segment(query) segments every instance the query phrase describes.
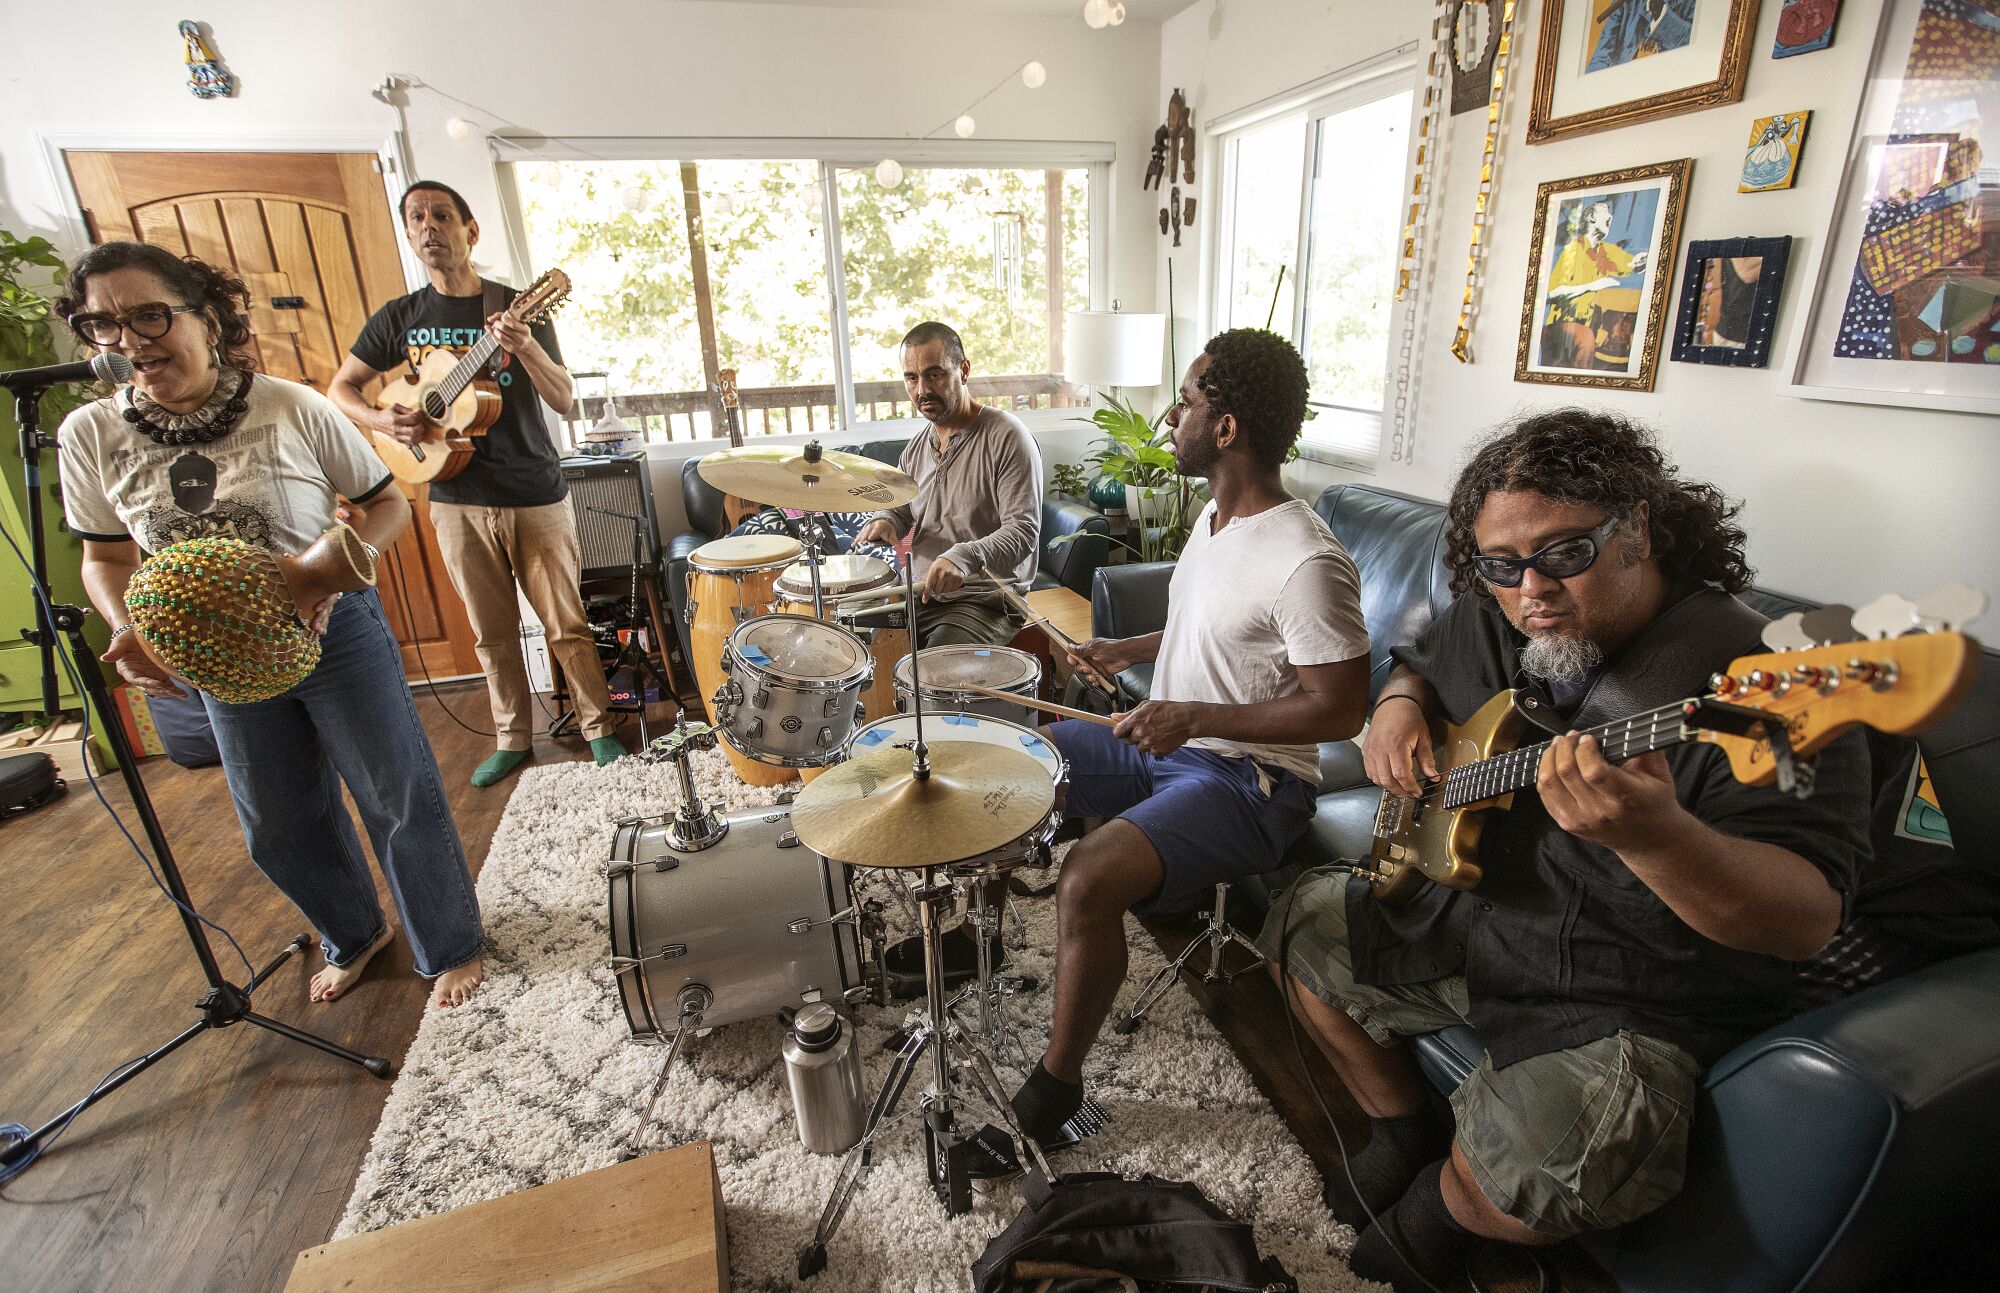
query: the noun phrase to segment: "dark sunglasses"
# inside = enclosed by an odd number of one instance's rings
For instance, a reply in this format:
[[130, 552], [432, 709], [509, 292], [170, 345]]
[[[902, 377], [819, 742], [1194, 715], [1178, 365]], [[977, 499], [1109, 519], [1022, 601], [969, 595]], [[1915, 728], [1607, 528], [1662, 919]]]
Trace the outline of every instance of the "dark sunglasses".
[[1586, 533], [1553, 543], [1525, 558], [1509, 558], [1477, 553], [1470, 558], [1476, 573], [1489, 585], [1511, 588], [1520, 585], [1529, 567], [1552, 579], [1565, 579], [1581, 574], [1593, 565], [1607, 539], [1617, 528], [1619, 517], [1614, 514]]
[[117, 345], [123, 331], [129, 330], [136, 336], [148, 340], [161, 338], [171, 330], [176, 315], [198, 312], [199, 306], [153, 303], [139, 306], [122, 316], [103, 314], [80, 314], [72, 316], [69, 323], [74, 333], [85, 342], [101, 346]]

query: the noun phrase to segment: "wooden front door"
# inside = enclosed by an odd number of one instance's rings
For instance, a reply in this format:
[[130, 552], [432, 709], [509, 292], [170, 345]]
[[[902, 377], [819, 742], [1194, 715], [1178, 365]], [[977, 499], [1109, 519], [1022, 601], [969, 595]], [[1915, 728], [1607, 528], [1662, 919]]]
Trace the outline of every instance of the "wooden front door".
[[[373, 153], [67, 151], [65, 155], [93, 242], [133, 238], [234, 268], [251, 291], [250, 319], [262, 371], [326, 391], [350, 344], [374, 310], [407, 288], [378, 159]], [[402, 645], [406, 674], [440, 677], [479, 673], [470, 621], [446, 574], [423, 497], [398, 483], [412, 503], [415, 521], [399, 539], [379, 575], [379, 589], [387, 616]]]

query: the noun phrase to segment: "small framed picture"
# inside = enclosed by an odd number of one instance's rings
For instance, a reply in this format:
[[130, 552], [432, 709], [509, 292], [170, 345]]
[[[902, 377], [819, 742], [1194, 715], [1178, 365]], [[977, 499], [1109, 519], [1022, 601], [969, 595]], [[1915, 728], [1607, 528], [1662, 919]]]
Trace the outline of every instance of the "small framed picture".
[[1693, 159], [1679, 160], [1542, 183], [1538, 188], [1515, 375], [1516, 381], [1652, 391]]
[[1784, 0], [1772, 51], [1772, 58], [1784, 58], [1827, 49], [1832, 43], [1841, 0]]
[[1751, 129], [1739, 184], [1739, 192], [1748, 193], [1781, 190], [1793, 187], [1811, 113], [1808, 109], [1756, 119]]
[[1672, 352], [1674, 361], [1714, 365], [1763, 368], [1769, 365], [1772, 338], [1792, 240], [1788, 237], [1691, 241], [1686, 252]]

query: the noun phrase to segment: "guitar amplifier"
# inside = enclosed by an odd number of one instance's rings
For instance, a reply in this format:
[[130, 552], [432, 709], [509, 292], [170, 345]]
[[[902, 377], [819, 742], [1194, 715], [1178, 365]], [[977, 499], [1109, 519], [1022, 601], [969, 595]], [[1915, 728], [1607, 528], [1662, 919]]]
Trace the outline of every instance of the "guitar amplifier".
[[644, 517], [641, 573], [650, 574], [658, 571], [660, 546], [658, 523], [646, 460], [642, 457], [573, 457], [562, 460], [561, 469], [568, 485], [568, 497], [581, 545], [581, 577], [585, 580], [628, 576], [631, 566], [633, 547], [633, 525], [625, 515]]

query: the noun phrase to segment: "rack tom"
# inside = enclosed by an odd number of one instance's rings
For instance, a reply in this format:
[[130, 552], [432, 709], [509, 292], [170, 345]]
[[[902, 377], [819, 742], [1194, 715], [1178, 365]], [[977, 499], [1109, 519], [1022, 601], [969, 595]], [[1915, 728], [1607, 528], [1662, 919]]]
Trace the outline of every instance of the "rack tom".
[[818, 768], [834, 761], [863, 718], [859, 698], [873, 676], [874, 663], [863, 643], [852, 632], [821, 620], [789, 614], [770, 614], [751, 619], [734, 630], [724, 647], [723, 667], [728, 679], [714, 692], [715, 723], [727, 747], [750, 759], [782, 768]]
[[[776, 582], [803, 551], [799, 542], [787, 535], [752, 534], [719, 538], [696, 549], [688, 558], [686, 619], [692, 667], [700, 696], [712, 722], [717, 720], [713, 697], [726, 680], [722, 662], [728, 638], [743, 622], [774, 610]], [[790, 777], [768, 765], [760, 766], [725, 744], [723, 751], [740, 777], [751, 785], [773, 785]]]
[[924, 647], [920, 661], [907, 654], [895, 665], [894, 680], [898, 710], [907, 713], [913, 709], [913, 663], [920, 664], [925, 712], [984, 714], [1028, 727], [1034, 726], [1038, 713], [1027, 706], [965, 690], [959, 684], [968, 683], [1034, 700], [1040, 696], [1041, 666], [1036, 657], [1011, 647], [965, 645]]

